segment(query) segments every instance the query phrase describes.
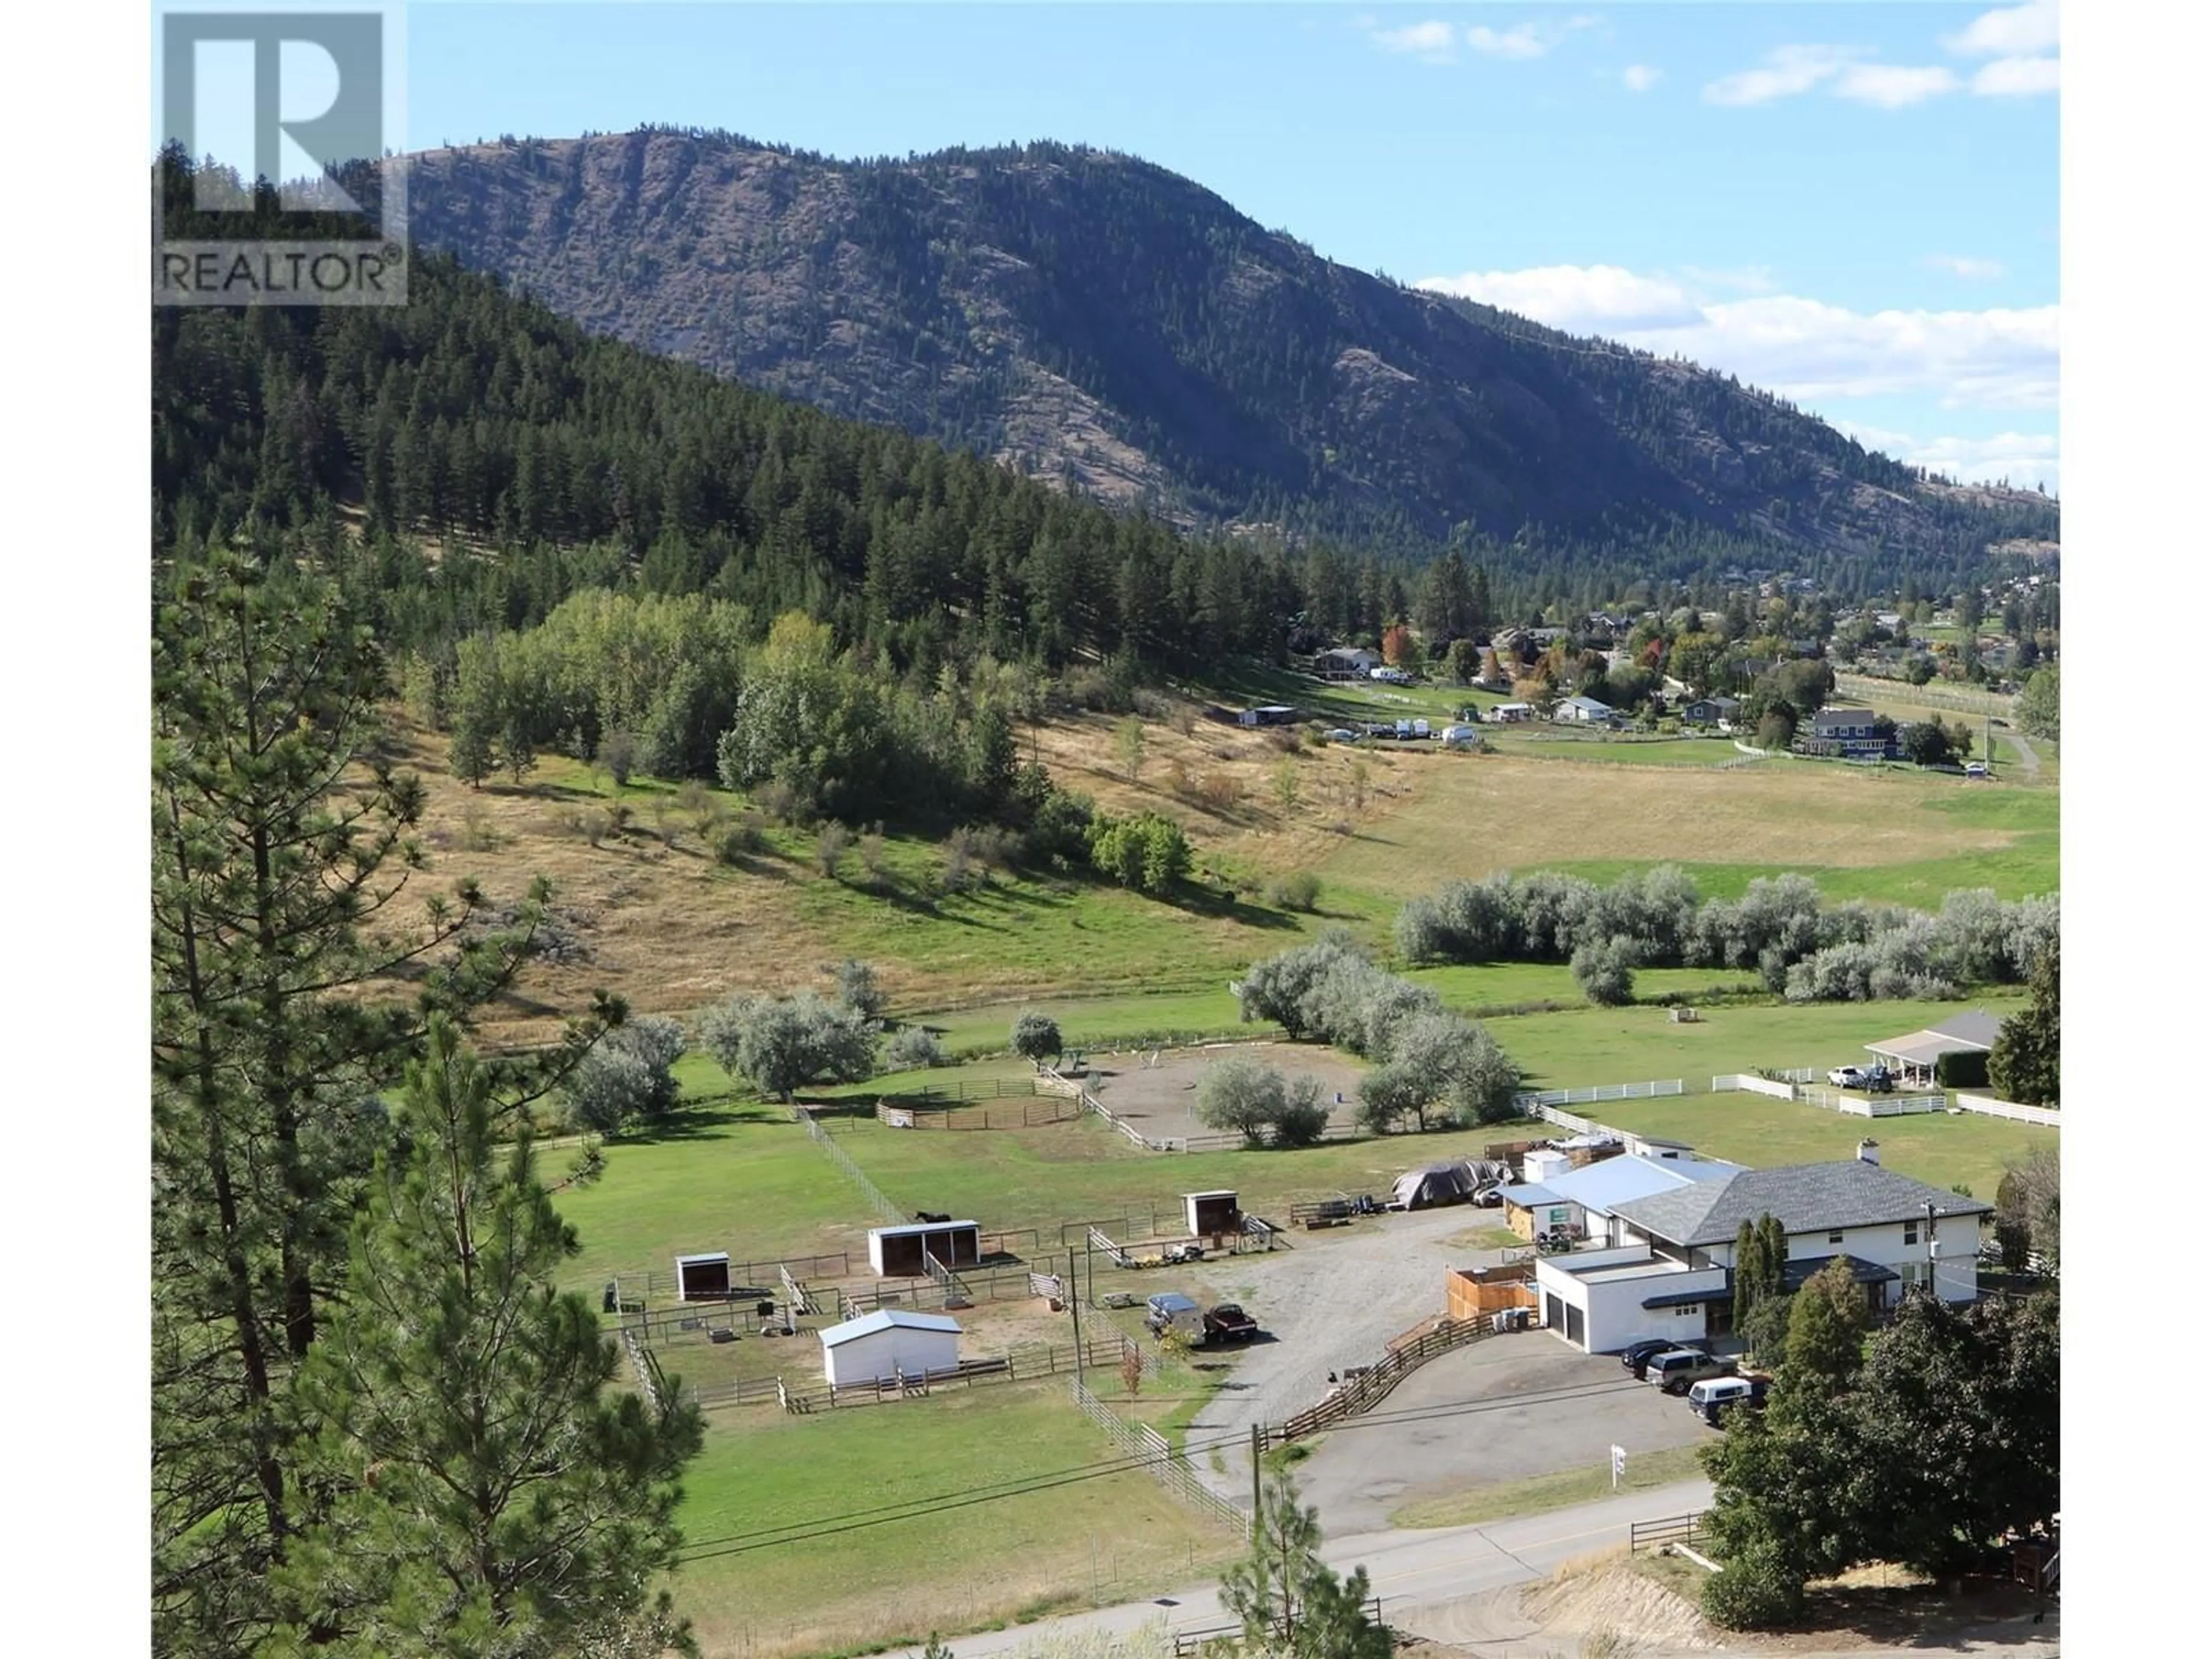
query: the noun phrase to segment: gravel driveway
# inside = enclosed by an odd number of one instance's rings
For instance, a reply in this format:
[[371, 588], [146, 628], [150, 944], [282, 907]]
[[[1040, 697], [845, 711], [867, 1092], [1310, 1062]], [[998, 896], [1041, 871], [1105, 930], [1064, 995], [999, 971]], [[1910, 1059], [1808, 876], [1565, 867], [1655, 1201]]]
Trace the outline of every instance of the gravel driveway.
[[1345, 1229], [1300, 1236], [1291, 1249], [1209, 1264], [1203, 1272], [1214, 1297], [1240, 1301], [1273, 1340], [1254, 1344], [1237, 1362], [1233, 1375], [1191, 1425], [1188, 1439], [1193, 1446], [1229, 1438], [1218, 1471], [1205, 1455], [1194, 1460], [1200, 1476], [1225, 1494], [1249, 1504], [1251, 1473], [1243, 1439], [1253, 1423], [1280, 1421], [1319, 1402], [1329, 1389], [1328, 1373], [1379, 1361], [1390, 1338], [1444, 1310], [1446, 1269], [1496, 1265], [1503, 1252], [1445, 1244], [1446, 1238], [1494, 1224], [1495, 1212], [1456, 1206], [1431, 1212], [1395, 1214]]

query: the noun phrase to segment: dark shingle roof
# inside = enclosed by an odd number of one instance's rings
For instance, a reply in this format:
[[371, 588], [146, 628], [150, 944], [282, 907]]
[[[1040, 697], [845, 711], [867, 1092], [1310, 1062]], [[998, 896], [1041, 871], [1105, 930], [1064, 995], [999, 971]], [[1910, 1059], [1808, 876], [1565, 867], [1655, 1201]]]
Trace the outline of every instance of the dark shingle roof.
[[1613, 1213], [1656, 1237], [1684, 1247], [1733, 1242], [1740, 1224], [1772, 1212], [1791, 1235], [1918, 1220], [1932, 1202], [1938, 1218], [1990, 1212], [1991, 1206], [1859, 1159], [1746, 1170], [1727, 1181], [1699, 1183], [1615, 1206]]

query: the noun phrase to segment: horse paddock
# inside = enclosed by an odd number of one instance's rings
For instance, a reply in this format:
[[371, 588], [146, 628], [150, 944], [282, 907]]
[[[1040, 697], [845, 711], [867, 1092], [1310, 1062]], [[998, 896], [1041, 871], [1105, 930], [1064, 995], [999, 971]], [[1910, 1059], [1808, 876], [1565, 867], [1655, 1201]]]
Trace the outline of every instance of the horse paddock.
[[1217, 1133], [1195, 1118], [1198, 1083], [1210, 1067], [1231, 1058], [1247, 1059], [1281, 1072], [1290, 1080], [1310, 1075], [1319, 1081], [1330, 1110], [1331, 1127], [1348, 1127], [1356, 1120], [1357, 1089], [1366, 1066], [1327, 1047], [1276, 1042], [1212, 1044], [1177, 1049], [1132, 1052], [1091, 1057], [1091, 1090], [1106, 1108], [1151, 1140], [1181, 1139]]

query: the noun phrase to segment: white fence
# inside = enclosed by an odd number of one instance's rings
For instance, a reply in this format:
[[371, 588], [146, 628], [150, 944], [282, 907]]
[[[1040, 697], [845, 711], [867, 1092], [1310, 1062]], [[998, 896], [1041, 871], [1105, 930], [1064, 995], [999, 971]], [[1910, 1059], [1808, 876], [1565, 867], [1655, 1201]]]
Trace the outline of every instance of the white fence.
[[1516, 1103], [1527, 1111], [1550, 1107], [1675, 1096], [1685, 1093], [1684, 1082], [1679, 1079], [1520, 1094], [1516, 1097]]
[[1971, 1113], [2057, 1127], [2062, 1116], [2057, 1109], [2030, 1106], [1997, 1100], [1993, 1097], [1960, 1094], [1954, 1097], [1955, 1105]]
[[1798, 1085], [1794, 1092], [1798, 1102], [1844, 1114], [1872, 1118], [1881, 1118], [1942, 1112], [1947, 1108], [1948, 1099], [1942, 1093], [1861, 1097], [1820, 1087]]
[[1711, 1079], [1711, 1092], [1748, 1091], [1784, 1099], [1795, 1098], [1796, 1088], [1793, 1082], [1773, 1081], [1752, 1074], [1724, 1074]]

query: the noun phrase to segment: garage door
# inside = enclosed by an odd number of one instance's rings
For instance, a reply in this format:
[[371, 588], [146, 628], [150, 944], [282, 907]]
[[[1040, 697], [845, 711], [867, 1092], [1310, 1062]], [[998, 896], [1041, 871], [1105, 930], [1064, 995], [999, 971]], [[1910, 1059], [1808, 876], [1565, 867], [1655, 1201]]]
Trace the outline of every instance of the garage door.
[[1558, 1295], [1547, 1292], [1545, 1299], [1545, 1326], [1555, 1331], [1563, 1328], [1565, 1322], [1564, 1304]]
[[1565, 1310], [1565, 1334], [1569, 1341], [1577, 1346], [1584, 1346], [1585, 1330], [1584, 1310], [1570, 1304]]

